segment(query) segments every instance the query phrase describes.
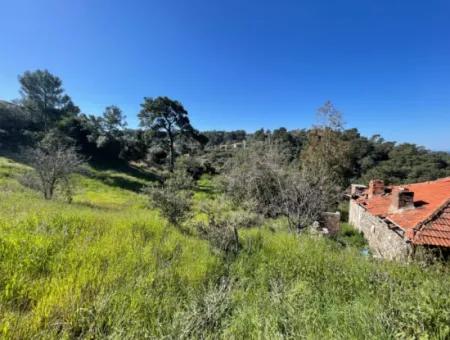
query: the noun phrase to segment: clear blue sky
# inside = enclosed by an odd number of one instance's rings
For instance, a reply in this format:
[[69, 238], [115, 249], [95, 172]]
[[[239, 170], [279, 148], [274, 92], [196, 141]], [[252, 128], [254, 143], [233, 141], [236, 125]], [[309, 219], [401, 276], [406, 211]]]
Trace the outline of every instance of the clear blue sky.
[[189, 111], [194, 126], [200, 129], [243, 129], [253, 131], [261, 127], [273, 129], [282, 126], [292, 129], [309, 127], [314, 121], [316, 108], [329, 98], [343, 113], [348, 127], [357, 127], [365, 136], [378, 133], [391, 140], [415, 142], [433, 149], [450, 149], [450, 1], [356, 0], [303, 1], [187, 0], [122, 1], [104, 0], [5, 0], [0, 3], [0, 98], [9, 100], [18, 97], [17, 75], [26, 70], [45, 68], [62, 78], [67, 92], [85, 113], [100, 114], [105, 106], [115, 104], [124, 110], [132, 127], [137, 125], [136, 115], [144, 96], [166, 95], [181, 101]]

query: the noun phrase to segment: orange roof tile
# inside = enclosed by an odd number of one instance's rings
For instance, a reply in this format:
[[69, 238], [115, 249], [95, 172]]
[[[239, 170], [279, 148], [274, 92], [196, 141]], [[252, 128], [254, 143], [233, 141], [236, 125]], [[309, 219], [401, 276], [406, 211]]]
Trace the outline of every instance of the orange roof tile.
[[449, 203], [442, 209], [441, 209], [437, 216], [418, 228], [418, 230], [413, 233], [412, 238], [412, 243], [419, 245], [430, 245], [446, 247], [450, 247], [450, 203]]
[[[409, 191], [414, 192], [414, 209], [406, 210], [392, 213], [389, 210], [391, 203], [392, 195], [388, 193], [371, 197], [370, 199], [365, 195], [357, 199], [358, 203], [365, 207], [367, 211], [374, 215], [387, 219], [406, 231], [406, 236], [411, 239], [413, 243], [446, 246], [450, 247], [450, 208], [445, 208], [450, 199], [450, 177], [434, 181], [397, 186], [390, 187], [392, 192], [405, 186]], [[422, 224], [443, 209], [443, 212], [438, 217], [424, 226]]]

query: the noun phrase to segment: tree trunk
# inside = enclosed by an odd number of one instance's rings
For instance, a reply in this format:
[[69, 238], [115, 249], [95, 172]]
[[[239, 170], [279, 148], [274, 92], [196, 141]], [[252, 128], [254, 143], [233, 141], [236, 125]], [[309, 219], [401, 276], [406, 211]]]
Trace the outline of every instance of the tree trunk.
[[53, 191], [50, 187], [46, 187], [44, 190], [44, 198], [47, 200], [51, 200], [53, 195]]
[[174, 171], [174, 141], [173, 136], [170, 130], [169, 130], [168, 134], [169, 138], [169, 171], [172, 172]]
[[54, 183], [46, 183], [48, 184], [44, 184], [44, 198], [47, 200], [51, 200], [53, 196], [55, 185]]
[[234, 224], [233, 226], [234, 240], [235, 252], [237, 253], [239, 250], [239, 237], [237, 228]]

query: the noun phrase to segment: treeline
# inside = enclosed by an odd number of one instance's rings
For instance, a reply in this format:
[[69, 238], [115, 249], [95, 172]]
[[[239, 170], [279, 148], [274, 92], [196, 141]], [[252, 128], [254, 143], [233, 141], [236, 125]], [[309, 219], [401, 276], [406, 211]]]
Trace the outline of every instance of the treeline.
[[[362, 136], [356, 128], [336, 131], [341, 141], [345, 142], [342, 147], [347, 148], [346, 159], [341, 160], [344, 164], [343, 175], [348, 183], [356, 181], [367, 183], [373, 178], [380, 178], [389, 183], [407, 183], [425, 181], [450, 176], [450, 154], [446, 152], [431, 151], [412, 143], [398, 143], [384, 140], [380, 135], [375, 135], [369, 138]], [[242, 136], [236, 132], [208, 131], [207, 135], [209, 139], [208, 145], [215, 146], [238, 143], [244, 140], [248, 142], [262, 142], [270, 144], [281, 144], [292, 159], [298, 158], [300, 154], [307, 144], [308, 136], [315, 129], [289, 130], [282, 127], [273, 131], [261, 129], [253, 133], [246, 133]], [[234, 139], [233, 136], [240, 136]], [[215, 143], [211, 141], [219, 141]]]
[[48, 135], [56, 136], [61, 143], [75, 146], [79, 152], [93, 161], [130, 161], [147, 160], [159, 163], [169, 162], [171, 169], [175, 158], [178, 154], [188, 153], [193, 149], [202, 148], [207, 139], [193, 128], [188, 117], [188, 113], [179, 102], [166, 97], [144, 98], [138, 115], [141, 129], [127, 129], [126, 118], [121, 109], [114, 105], [106, 107], [101, 117], [82, 113], [62, 87], [62, 80], [43, 69], [32, 72], [27, 71], [19, 77], [21, 97], [13, 102], [0, 101], [0, 147], [17, 151], [25, 147], [34, 146]]
[[[66, 92], [60, 79], [45, 70], [32, 71], [28, 71], [19, 76], [20, 98], [12, 102], [0, 101], [0, 148], [18, 151], [23, 148], [34, 146], [47, 135], [51, 134], [53, 139], [74, 147], [86, 158], [92, 161], [107, 162], [123, 162], [138, 161], [153, 165], [164, 166], [173, 171], [176, 159], [181, 155], [190, 155], [198, 158], [200, 166], [220, 171], [227, 158], [231, 157], [230, 149], [237, 147], [236, 142], [241, 147], [256, 143], [281, 146], [290, 161], [299, 160], [314, 138], [316, 148], [325, 147], [324, 153], [334, 153], [340, 155], [333, 165], [343, 185], [356, 181], [366, 182], [372, 178], [381, 178], [388, 182], [396, 183], [421, 181], [450, 176], [450, 155], [445, 152], [434, 152], [413, 144], [400, 144], [384, 140], [379, 134], [368, 138], [360, 135], [357, 129], [344, 129], [341, 123], [340, 114], [329, 101], [318, 112], [329, 113], [338, 120], [328, 122], [330, 126], [319, 125], [315, 128], [289, 131], [282, 127], [273, 131], [261, 129], [249, 134], [243, 130], [229, 131], [207, 131], [200, 133], [191, 125], [187, 111], [180, 102], [166, 97], [144, 98], [138, 115], [140, 127], [136, 129], [127, 128], [126, 118], [119, 106], [111, 105], [106, 107], [102, 115], [98, 116], [83, 113]], [[340, 142], [333, 145], [323, 145], [321, 134], [324, 128], [332, 129], [335, 134], [334, 139]], [[224, 146], [231, 146], [226, 153], [220, 149]], [[334, 150], [338, 144], [339, 150]]]

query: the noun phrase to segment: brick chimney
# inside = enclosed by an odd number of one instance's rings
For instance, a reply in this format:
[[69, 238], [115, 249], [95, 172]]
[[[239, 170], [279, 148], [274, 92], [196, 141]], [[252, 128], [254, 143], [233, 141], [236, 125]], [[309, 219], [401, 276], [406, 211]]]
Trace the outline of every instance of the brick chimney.
[[359, 197], [363, 195], [365, 190], [367, 189], [367, 186], [359, 184], [351, 184], [351, 189], [350, 193], [352, 197]]
[[374, 179], [369, 182], [368, 194], [368, 198], [371, 199], [373, 196], [385, 194], [384, 180]]
[[391, 204], [389, 210], [391, 212], [396, 212], [405, 210], [414, 209], [414, 192], [408, 190], [408, 188], [402, 187], [398, 188], [395, 188], [392, 192]]

